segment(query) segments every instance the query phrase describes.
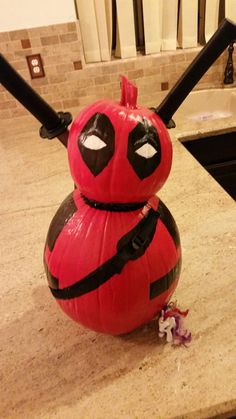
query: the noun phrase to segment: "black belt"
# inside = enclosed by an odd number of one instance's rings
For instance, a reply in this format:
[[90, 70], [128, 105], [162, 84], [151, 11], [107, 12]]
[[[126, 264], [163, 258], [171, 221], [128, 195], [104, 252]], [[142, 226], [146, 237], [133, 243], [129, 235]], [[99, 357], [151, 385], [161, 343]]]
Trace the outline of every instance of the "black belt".
[[81, 194], [81, 196], [85, 203], [91, 207], [100, 210], [104, 210], [114, 212], [128, 212], [143, 208], [145, 206], [146, 202], [142, 202], [122, 203], [106, 203], [98, 201], [93, 200]]
[[[77, 282], [70, 286], [62, 289], [49, 287], [54, 297], [58, 299], [72, 299], [83, 295], [96, 289], [106, 282], [114, 275], [120, 273], [128, 261], [136, 259], [143, 255], [153, 239], [156, 229], [158, 219], [160, 215], [159, 212], [151, 208], [141, 221], [130, 231], [120, 239], [117, 245], [117, 253], [111, 258], [95, 270]], [[54, 283], [59, 283], [57, 278], [53, 277]]]

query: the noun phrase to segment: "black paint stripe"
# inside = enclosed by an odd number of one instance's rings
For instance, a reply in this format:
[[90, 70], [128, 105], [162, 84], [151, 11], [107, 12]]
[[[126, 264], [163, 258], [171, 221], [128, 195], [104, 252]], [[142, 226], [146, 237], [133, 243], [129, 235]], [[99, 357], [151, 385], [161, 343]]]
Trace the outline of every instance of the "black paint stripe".
[[56, 213], [50, 224], [47, 237], [46, 243], [47, 243], [50, 250], [51, 252], [53, 249], [56, 241], [63, 228], [67, 223], [69, 220], [77, 210], [73, 197], [73, 191], [62, 203]]
[[117, 273], [117, 266], [120, 270], [119, 263], [122, 267], [123, 261], [117, 259], [115, 255], [114, 257], [110, 259], [100, 267], [79, 281], [68, 287], [61, 289], [55, 289], [51, 286], [50, 289], [52, 293], [55, 298], [64, 300], [79, 297], [90, 292], [95, 290], [110, 279], [110, 278]]
[[150, 284], [150, 299], [154, 299], [155, 298], [164, 292], [168, 290], [175, 280], [177, 280], [180, 274], [181, 266], [181, 258], [180, 258], [174, 268], [170, 270], [167, 274], [155, 281]]
[[145, 206], [146, 202], [128, 203], [106, 203], [97, 201], [90, 199], [85, 196], [81, 194], [81, 196], [85, 203], [93, 208], [100, 210], [104, 210], [114, 212], [124, 212], [135, 211], [135, 210], [143, 208]]
[[161, 200], [159, 200], [158, 211], [160, 215], [160, 218], [163, 223], [167, 229], [173, 239], [175, 244], [177, 248], [180, 246], [180, 238], [178, 228], [174, 219], [170, 211], [169, 210]]

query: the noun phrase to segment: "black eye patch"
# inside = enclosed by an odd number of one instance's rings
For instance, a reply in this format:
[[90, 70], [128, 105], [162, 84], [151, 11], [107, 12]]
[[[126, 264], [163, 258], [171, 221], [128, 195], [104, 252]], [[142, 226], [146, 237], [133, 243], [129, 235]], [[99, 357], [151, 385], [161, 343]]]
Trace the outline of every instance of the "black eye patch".
[[95, 113], [89, 120], [85, 125], [80, 134], [78, 140], [78, 146], [82, 157], [85, 163], [93, 175], [96, 176], [105, 168], [112, 157], [114, 153], [115, 145], [115, 132], [112, 124], [108, 117], [104, 114], [100, 113]]
[[143, 118], [143, 121], [138, 123], [136, 127], [131, 131], [128, 137], [128, 143], [127, 156], [128, 160], [133, 168], [135, 172], [141, 180], [151, 175], [160, 163], [161, 159], [161, 147], [159, 137], [157, 131], [153, 125], [145, 118]]

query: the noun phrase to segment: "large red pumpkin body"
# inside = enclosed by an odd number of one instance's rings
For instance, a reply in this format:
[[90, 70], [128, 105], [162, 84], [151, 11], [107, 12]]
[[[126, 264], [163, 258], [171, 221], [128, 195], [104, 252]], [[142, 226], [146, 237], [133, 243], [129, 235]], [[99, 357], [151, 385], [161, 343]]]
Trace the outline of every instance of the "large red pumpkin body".
[[[176, 286], [180, 270], [180, 259], [181, 261], [178, 233], [174, 221], [167, 209], [156, 197], [150, 204], [161, 212], [161, 216], [158, 220], [154, 237], [144, 254], [136, 260], [130, 261], [126, 264], [121, 273], [114, 275], [104, 283], [93, 290], [75, 298], [58, 300], [61, 307], [71, 318], [96, 331], [114, 334], [119, 334], [127, 332], [152, 319], [168, 301]], [[50, 285], [54, 288], [57, 277], [60, 288], [65, 289], [88, 275], [114, 256], [117, 250], [117, 244], [122, 236], [136, 226], [142, 216], [142, 211], [113, 212], [91, 208], [82, 199], [79, 191], [75, 190], [67, 199], [57, 213], [49, 231], [48, 242], [53, 241], [50, 245], [51, 252], [48, 243], [45, 250], [45, 259], [48, 269], [48, 277]], [[72, 199], [77, 208], [56, 239], [53, 226], [58, 222], [65, 222], [67, 212], [69, 214]], [[158, 283], [164, 282], [159, 293]], [[62, 221], [61, 210], [65, 214], [65, 219]]]
[[154, 194], [163, 184], [168, 176], [171, 167], [172, 153], [171, 143], [166, 129], [159, 117], [153, 112], [144, 108], [137, 108], [134, 102], [135, 91], [133, 86], [124, 99], [124, 88], [122, 93], [123, 97], [120, 104], [109, 101], [99, 101], [82, 111], [75, 120], [70, 131], [68, 147], [69, 161], [72, 175], [78, 188], [64, 201], [53, 219], [49, 229], [45, 250], [45, 264], [49, 285], [53, 294], [62, 308], [71, 318], [96, 331], [114, 334], [122, 334], [130, 331], [153, 318], [169, 300], [178, 282], [181, 263], [181, 252], [178, 231], [173, 218], [163, 203]]

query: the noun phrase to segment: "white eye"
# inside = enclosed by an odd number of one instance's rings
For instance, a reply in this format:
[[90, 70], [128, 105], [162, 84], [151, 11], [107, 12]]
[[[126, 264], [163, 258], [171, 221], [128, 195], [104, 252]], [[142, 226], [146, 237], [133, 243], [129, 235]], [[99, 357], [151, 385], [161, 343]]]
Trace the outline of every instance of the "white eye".
[[147, 159], [153, 157], [157, 152], [157, 151], [151, 144], [147, 143], [146, 143], [138, 149], [136, 151], [137, 154]]
[[95, 135], [91, 135], [87, 137], [83, 143], [84, 146], [89, 149], [95, 150], [99, 150], [105, 147], [106, 147], [106, 143], [100, 139], [100, 138]]

